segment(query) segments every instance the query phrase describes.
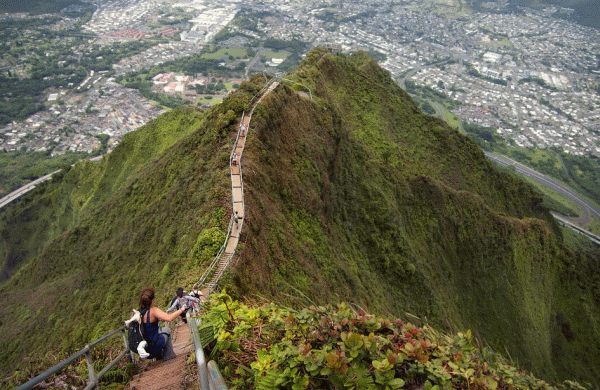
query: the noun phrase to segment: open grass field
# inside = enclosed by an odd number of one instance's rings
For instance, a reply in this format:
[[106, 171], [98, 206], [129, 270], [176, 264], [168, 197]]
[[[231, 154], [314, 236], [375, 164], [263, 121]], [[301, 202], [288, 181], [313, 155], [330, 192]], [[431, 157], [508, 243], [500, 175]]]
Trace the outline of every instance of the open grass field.
[[286, 58], [290, 55], [289, 54], [288, 52], [282, 52], [270, 51], [266, 50], [268, 51], [261, 51], [260, 53], [261, 57], [268, 58]]
[[213, 105], [221, 103], [223, 99], [220, 97], [213, 97], [209, 95], [204, 95], [198, 100], [198, 104], [203, 105], [207, 104], [209, 105]]
[[222, 58], [231, 56], [236, 57], [245, 57], [247, 54], [247, 50], [238, 48], [221, 48], [215, 52], [211, 53], [206, 53], [202, 55], [202, 59], [213, 59], [217, 60]]

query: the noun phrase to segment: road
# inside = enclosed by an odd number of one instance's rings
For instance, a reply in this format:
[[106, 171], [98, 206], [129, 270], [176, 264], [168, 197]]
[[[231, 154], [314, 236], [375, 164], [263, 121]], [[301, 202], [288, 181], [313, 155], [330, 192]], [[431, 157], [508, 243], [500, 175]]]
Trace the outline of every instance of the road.
[[49, 174], [39, 178], [12, 192], [6, 196], [0, 199], [0, 208], [1, 208], [18, 198], [24, 194], [32, 190], [38, 184], [51, 178], [54, 173], [60, 172], [60, 169]]
[[597, 244], [600, 245], [600, 236], [598, 236], [592, 233], [587, 230], [580, 227], [580, 226], [576, 225], [569, 220], [565, 217], [557, 213], [553, 212], [551, 212], [554, 218], [560, 222], [586, 236], [592, 241]]
[[252, 60], [250, 61], [246, 67], [244, 78], [247, 80], [248, 78], [248, 73], [249, 71], [260, 58], [260, 50], [258, 50], [256, 54]]
[[600, 219], [600, 209], [591, 202], [569, 188], [560, 183], [555, 180], [513, 160], [484, 151], [485, 155], [491, 160], [503, 166], [513, 166], [517, 172], [533, 179], [559, 193], [567, 197], [581, 207], [583, 215], [582, 215], [576, 220], [579, 222], [587, 221], [590, 217], [594, 217]]

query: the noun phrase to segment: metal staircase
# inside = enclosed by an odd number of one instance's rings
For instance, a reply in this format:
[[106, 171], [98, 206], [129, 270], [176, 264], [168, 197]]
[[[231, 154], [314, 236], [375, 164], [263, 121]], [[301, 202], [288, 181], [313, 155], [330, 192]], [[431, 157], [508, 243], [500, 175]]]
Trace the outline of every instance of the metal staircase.
[[[245, 211], [241, 159], [252, 113], [257, 104], [271, 91], [279, 84], [279, 79], [275, 78], [268, 83], [251, 99], [250, 104], [254, 103], [248, 115], [243, 113], [235, 142], [230, 157], [230, 164], [232, 188], [232, 214], [224, 243], [215, 257], [200, 277], [198, 282], [206, 297], [217, 288], [218, 281], [234, 259], [244, 221]], [[57, 373], [68, 365], [85, 356], [88, 363], [88, 384], [86, 389], [97, 389], [100, 377], [104, 374], [122, 358], [128, 354], [134, 358], [128, 344], [125, 328], [120, 328], [89, 344], [79, 352], [22, 385], [14, 390], [28, 390], [39, 384], [52, 375]], [[189, 340], [190, 334], [194, 343], [196, 358], [198, 367], [200, 388], [206, 390], [217, 389], [222, 390], [226, 388], [217, 366], [212, 362], [206, 363], [198, 335], [197, 327], [202, 319], [198, 317], [194, 318], [188, 317], [189, 333], [181, 328], [177, 330], [180, 340]], [[106, 367], [96, 374], [90, 348], [118, 334], [122, 335], [124, 342], [124, 350]], [[169, 377], [169, 383], [152, 383], [152, 386], [146, 385], [142, 376], [130, 384], [131, 389], [170, 389], [181, 388]], [[148, 381], [161, 381], [162, 376], [148, 371]], [[182, 347], [181, 351], [186, 353], [190, 348]], [[167, 362], [163, 362], [155, 367], [166, 366]], [[185, 360], [179, 363], [184, 364]]]

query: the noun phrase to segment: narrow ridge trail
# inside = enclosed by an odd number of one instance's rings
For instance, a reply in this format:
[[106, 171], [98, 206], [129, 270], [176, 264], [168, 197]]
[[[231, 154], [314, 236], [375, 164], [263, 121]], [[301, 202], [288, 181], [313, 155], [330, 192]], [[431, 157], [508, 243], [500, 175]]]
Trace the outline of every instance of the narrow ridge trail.
[[[223, 246], [224, 250], [217, 256], [205, 274], [204, 280], [201, 280], [201, 288], [206, 298], [215, 289], [219, 279], [230, 263], [236, 251], [244, 221], [245, 211], [241, 160], [250, 123], [252, 114], [255, 108], [269, 92], [276, 88], [279, 83], [275, 80], [265, 89], [248, 114], [243, 117], [238, 128], [237, 141], [231, 154], [230, 169], [232, 188], [232, 223], [229, 234]], [[134, 377], [126, 387], [130, 390], [168, 390], [185, 389], [185, 365], [189, 354], [193, 349], [189, 327], [181, 323], [173, 329], [173, 341], [176, 357], [166, 362], [160, 361], [148, 363], [143, 372]], [[237, 212], [237, 221], [234, 216]]]

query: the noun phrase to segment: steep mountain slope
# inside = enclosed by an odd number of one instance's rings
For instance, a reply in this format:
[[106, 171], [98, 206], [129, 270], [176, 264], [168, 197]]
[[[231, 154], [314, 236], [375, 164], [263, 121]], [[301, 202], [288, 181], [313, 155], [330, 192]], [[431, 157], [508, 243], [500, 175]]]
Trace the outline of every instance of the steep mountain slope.
[[[371, 59], [359, 53], [347, 59], [313, 52], [298, 71], [289, 76], [297, 90], [311, 89], [314, 102], [300, 96], [290, 88], [283, 88], [268, 96], [254, 117], [255, 129], [247, 143], [247, 157], [245, 176], [249, 214], [246, 248], [232, 282], [243, 296], [255, 290], [271, 299], [294, 293], [293, 286], [317, 302], [344, 300], [366, 308], [398, 314], [409, 311], [439, 325], [462, 329], [469, 327], [500, 351], [506, 347], [523, 366], [551, 379], [571, 377], [576, 371], [553, 368], [564, 365], [557, 356], [557, 344], [590, 352], [581, 360], [576, 352], [565, 360], [587, 367], [576, 375], [592, 382], [600, 374], [590, 361], [598, 362], [599, 333], [594, 326], [598, 313], [598, 290], [593, 294], [588, 286], [564, 293], [563, 277], [567, 264], [590, 266], [598, 262], [597, 257], [581, 257], [572, 263], [574, 255], [561, 246], [556, 227], [529, 186], [493, 168], [474, 144], [433, 117], [417, 114], [414, 104]], [[562, 310], [572, 304], [583, 309], [578, 297], [586, 296], [585, 309], [572, 317]], [[578, 327], [577, 337], [566, 340], [563, 327]]]
[[[267, 96], [254, 112], [243, 161], [247, 213], [238, 263], [222, 282], [234, 296], [249, 299], [258, 296], [292, 305], [303, 295], [318, 303], [345, 301], [376, 313], [389, 312], [398, 317], [408, 311], [439, 327], [470, 329], [499, 351], [506, 351], [522, 365], [551, 380], [572, 377], [598, 384], [600, 334], [596, 327], [600, 302], [598, 258], [585, 254], [593, 249], [572, 251], [564, 246], [558, 229], [531, 187], [494, 168], [475, 144], [435, 118], [420, 114], [412, 101], [374, 61], [361, 52], [346, 58], [314, 49], [298, 70], [286, 76], [281, 86]], [[0, 366], [14, 370], [14, 361], [40, 349], [72, 351], [119, 325], [136, 300], [138, 291], [147, 285], [156, 286], [160, 303], [165, 305], [177, 285], [189, 287], [222, 243], [230, 211], [230, 186], [227, 163], [237, 121], [265, 80], [262, 75], [246, 82], [220, 105], [202, 114], [191, 109], [175, 111], [134, 133], [99, 164], [79, 164], [3, 216], [3, 257], [22, 267], [0, 286], [0, 332], [7, 337], [0, 341]], [[26, 234], [11, 234], [11, 224], [16, 221]], [[21, 245], [36, 234], [39, 248]], [[296, 91], [309, 91], [313, 99]]]
[[4, 281], [23, 260], [33, 257], [43, 251], [43, 243], [52, 239], [66, 230], [77, 225], [87, 213], [105, 202], [114, 192], [123, 187], [131, 175], [183, 137], [198, 128], [203, 114], [179, 110], [167, 114], [147, 124], [139, 131], [126, 135], [118, 148], [99, 162], [80, 162], [73, 170], [69, 169], [54, 176], [52, 183], [45, 183], [34, 193], [29, 194], [16, 204], [2, 210], [3, 216], [2, 241], [0, 241], [0, 253], [4, 254], [0, 279]]
[[169, 113], [128, 136], [113, 153], [97, 163], [87, 162], [79, 164], [23, 201], [4, 217], [2, 234], [6, 257], [20, 250], [16, 243], [30, 238], [20, 236], [21, 232], [35, 232], [40, 238], [24, 264], [11, 278], [0, 286], [0, 328], [4, 335], [0, 342], [0, 366], [5, 370], [16, 369], [15, 362], [35, 351], [34, 358], [41, 358], [39, 351], [51, 353], [56, 350], [73, 351], [121, 324], [124, 316], [137, 304], [136, 299], [142, 286], [153, 285], [166, 302], [177, 286], [184, 281], [179, 275], [197, 277], [200, 267], [197, 263], [206, 250], [214, 252], [213, 246], [220, 247], [226, 222], [228, 149], [232, 143], [229, 127], [238, 116], [224, 105], [208, 113], [187, 109]]

